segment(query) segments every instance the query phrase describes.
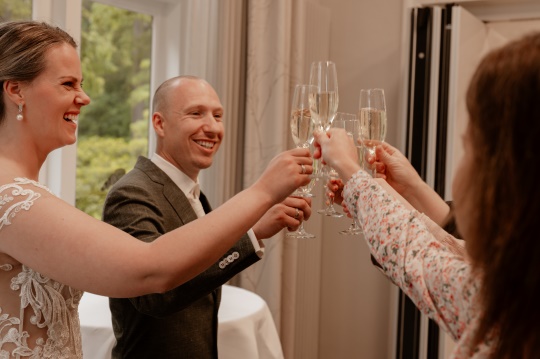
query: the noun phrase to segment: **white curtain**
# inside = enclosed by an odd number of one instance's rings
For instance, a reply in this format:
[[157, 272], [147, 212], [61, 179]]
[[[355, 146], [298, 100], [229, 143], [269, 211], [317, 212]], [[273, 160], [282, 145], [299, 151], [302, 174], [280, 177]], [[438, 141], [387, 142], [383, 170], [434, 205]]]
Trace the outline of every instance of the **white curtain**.
[[[300, 49], [303, 25], [300, 2], [285, 0], [249, 0], [247, 15], [247, 34], [246, 111], [244, 154], [244, 187], [249, 186], [257, 179], [272, 158], [280, 152], [292, 147], [289, 132], [288, 118], [292, 85], [300, 82], [303, 60], [303, 53]], [[264, 257], [261, 262], [249, 268], [239, 275], [239, 285], [259, 294], [267, 301], [282, 339], [282, 344], [286, 358], [293, 358], [292, 351], [294, 321], [297, 241], [284, 239], [284, 232], [273, 238], [265, 240], [266, 246]]]
[[[238, 123], [226, 129], [225, 147], [219, 151], [227, 155], [219, 161], [230, 165], [211, 167], [214, 175], [208, 176], [210, 182], [214, 182], [217, 198], [226, 199], [233, 195], [231, 187], [211, 179], [235, 176], [235, 168], [242, 168], [241, 183], [235, 180], [228, 183], [237, 185], [236, 191], [249, 186], [260, 176], [271, 159], [279, 153], [293, 147], [289, 132], [289, 120], [290, 102], [293, 85], [307, 81], [308, 64], [315, 59], [325, 58], [328, 54], [329, 19], [328, 11], [310, 1], [270, 0], [219, 1], [220, 45], [216, 75], [219, 94], [226, 110], [235, 109], [227, 114], [228, 121]], [[284, 231], [273, 238], [265, 240], [266, 247], [263, 259], [234, 278], [230, 283], [255, 292], [265, 299], [271, 311], [280, 335], [285, 358], [318, 358], [318, 338], [319, 333], [322, 233], [322, 224], [320, 216], [314, 214], [309, 221], [308, 227], [319, 239], [312, 241], [286, 240]], [[244, 49], [245, 55], [238, 59], [239, 46]], [[312, 207], [319, 208], [320, 195]], [[235, 147], [241, 140], [244, 146]]]

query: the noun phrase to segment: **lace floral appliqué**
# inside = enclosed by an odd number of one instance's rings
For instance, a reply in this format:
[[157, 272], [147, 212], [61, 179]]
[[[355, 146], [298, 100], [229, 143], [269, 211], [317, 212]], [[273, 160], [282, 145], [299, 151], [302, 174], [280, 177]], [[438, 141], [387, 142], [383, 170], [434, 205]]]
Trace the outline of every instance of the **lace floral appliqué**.
[[[34, 181], [23, 178], [15, 178], [15, 183], [7, 184], [0, 186], [0, 213], [4, 213], [0, 219], [0, 230], [5, 225], [9, 225], [16, 214], [22, 210], [28, 211], [33, 204], [41, 195], [40, 193], [36, 192], [31, 189], [27, 189], [21, 186], [30, 184], [46, 190], [50, 192], [46, 187]], [[4, 209], [5, 206], [9, 206], [8, 207]], [[23, 197], [22, 199], [18, 197]]]
[[[11, 276], [9, 289], [0, 287], [0, 359], [9, 358], [22, 358], [81, 359], [82, 355], [79, 320], [77, 310], [83, 292], [71, 288], [38, 273], [3, 253], [0, 253], [0, 276]], [[7, 184], [0, 186], [0, 229], [11, 224], [14, 219], [22, 210], [29, 211], [37, 199], [41, 197], [40, 193], [35, 191], [36, 187], [50, 192], [46, 187], [34, 181], [23, 178], [15, 178], [14, 183]], [[10, 258], [10, 263], [6, 263], [6, 258]], [[0, 283], [6, 283], [10, 281], [2, 280]]]

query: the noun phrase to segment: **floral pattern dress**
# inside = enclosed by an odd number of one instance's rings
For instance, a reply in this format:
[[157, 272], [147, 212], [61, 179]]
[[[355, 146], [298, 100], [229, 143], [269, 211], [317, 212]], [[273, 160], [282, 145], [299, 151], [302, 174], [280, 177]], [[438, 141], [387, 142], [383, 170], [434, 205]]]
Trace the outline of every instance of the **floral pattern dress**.
[[[79, 319], [77, 310], [83, 292], [69, 287], [44, 276], [14, 259], [5, 253], [0, 252], [0, 359], [11, 358], [25, 358], [78, 359], [82, 358], [82, 350]], [[23, 178], [16, 178], [13, 183], [0, 185], [0, 241], [2, 237], [2, 230], [11, 225], [32, 225], [28, 223], [17, 222], [22, 211], [30, 211], [32, 206], [41, 196], [43, 190], [50, 191], [45, 187], [34, 181]]]
[[449, 235], [419, 212], [410, 210], [385, 191], [369, 174], [361, 170], [354, 175], [345, 185], [344, 192], [345, 203], [352, 214], [361, 222], [370, 251], [382, 268], [386, 276], [406, 293], [421, 311], [437, 322], [458, 343], [451, 358], [488, 358], [490, 351], [489, 344], [484, 343], [476, 348], [471, 348], [471, 343], [478, 325], [479, 314], [477, 298], [479, 287], [478, 278], [473, 275], [463, 251], [451, 240]]

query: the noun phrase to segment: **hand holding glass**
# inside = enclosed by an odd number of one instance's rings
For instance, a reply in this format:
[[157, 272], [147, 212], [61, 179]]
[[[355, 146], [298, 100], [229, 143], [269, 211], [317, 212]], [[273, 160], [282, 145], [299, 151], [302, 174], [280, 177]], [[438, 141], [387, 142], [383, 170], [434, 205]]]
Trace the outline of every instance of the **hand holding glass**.
[[[353, 114], [343, 113], [336, 113], [336, 118], [333, 123], [333, 128], [341, 128], [345, 129], [346, 133], [352, 138], [357, 148], [358, 154], [358, 160], [361, 167], [363, 168], [363, 150], [360, 138], [360, 122], [357, 117]], [[363, 232], [361, 228], [358, 224], [357, 220], [353, 219], [353, 222], [348, 229], [338, 232], [343, 235], [351, 235], [362, 234]]]
[[[337, 111], [339, 99], [338, 94], [338, 88], [336, 67], [334, 63], [330, 61], [320, 61], [311, 63], [310, 74], [310, 85], [314, 86], [309, 98], [310, 109], [316, 128], [325, 131], [329, 129]], [[317, 177], [321, 178], [327, 175], [327, 169], [325, 165], [320, 165], [316, 174]]]
[[[293, 96], [291, 113], [290, 118], [290, 124], [291, 134], [296, 147], [309, 148], [313, 140], [314, 123], [309, 108], [309, 95], [313, 89], [311, 85], [296, 85]], [[315, 184], [316, 178], [312, 177], [310, 183], [297, 189], [291, 196], [305, 197], [309, 197], [313, 196], [311, 192]], [[287, 233], [287, 236], [298, 238], [313, 238], [316, 236], [305, 231], [302, 221], [299, 227], [296, 231]]]
[[[334, 121], [332, 122], [331, 127], [342, 128], [346, 129], [348, 133], [349, 132], [354, 130], [349, 126], [354, 126], [355, 123], [358, 123], [356, 115], [347, 113], [337, 112]], [[325, 208], [318, 211], [316, 211], [320, 214], [337, 218], [345, 216], [343, 214], [337, 211], [334, 206], [334, 197], [330, 195], [330, 193], [326, 190], [326, 195], [327, 199]], [[328, 181], [339, 178], [338, 173], [334, 169], [329, 166], [326, 166], [327, 169], [324, 174]], [[355, 126], [354, 129], [358, 129], [358, 126]]]

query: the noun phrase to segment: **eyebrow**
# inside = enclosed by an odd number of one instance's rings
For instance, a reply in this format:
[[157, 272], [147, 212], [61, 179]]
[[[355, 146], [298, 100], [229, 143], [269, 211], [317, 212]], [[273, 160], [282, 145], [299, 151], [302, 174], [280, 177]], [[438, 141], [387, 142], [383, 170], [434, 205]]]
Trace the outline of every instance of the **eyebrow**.
[[[78, 78], [74, 76], [69, 75], [65, 76], [61, 76], [60, 75], [59, 80], [71, 80], [77, 82], [79, 82], [79, 78]], [[82, 83], [84, 79], [85, 78], [81, 78], [80, 81]]]
[[184, 111], [189, 112], [196, 110], [200, 111], [202, 110], [209, 111], [213, 113], [218, 112], [223, 113], [224, 111], [224, 109], [222, 107], [213, 109], [205, 105], [194, 105], [189, 107]]

